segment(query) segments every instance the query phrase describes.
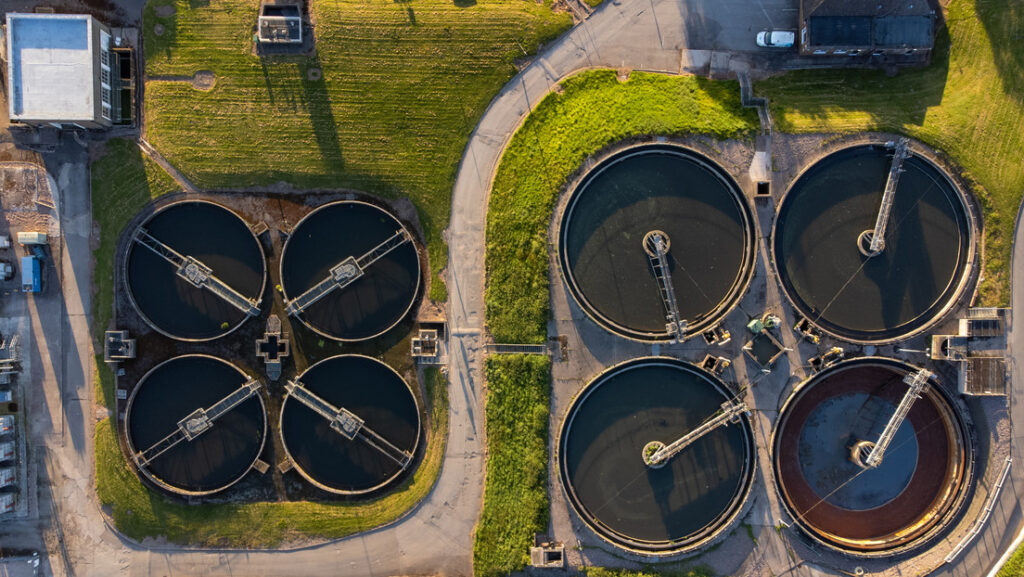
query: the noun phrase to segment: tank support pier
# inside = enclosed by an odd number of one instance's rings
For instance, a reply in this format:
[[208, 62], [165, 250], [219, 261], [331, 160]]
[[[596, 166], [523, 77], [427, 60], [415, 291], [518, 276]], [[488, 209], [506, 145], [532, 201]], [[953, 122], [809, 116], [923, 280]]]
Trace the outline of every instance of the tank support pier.
[[260, 385], [256, 380], [250, 379], [235, 391], [208, 408], [200, 408], [178, 421], [176, 430], [146, 450], [136, 453], [135, 457], [140, 466], [145, 466], [165, 452], [183, 441], [191, 441], [210, 429], [215, 421], [257, 393]]
[[666, 331], [673, 336], [677, 342], [681, 342], [685, 337], [687, 324], [686, 320], [681, 319], [671, 277], [667, 256], [670, 246], [670, 240], [667, 234], [659, 230], [654, 230], [647, 233], [643, 239], [643, 247], [647, 255], [654, 274], [659, 284], [660, 293], [666, 312]]
[[211, 268], [192, 256], [184, 256], [151, 235], [144, 228], [139, 228], [135, 235], [134, 240], [149, 249], [175, 266], [177, 275], [198, 288], [205, 288], [226, 302], [249, 316], [258, 316], [260, 312], [257, 301], [243, 296], [214, 275]]
[[330, 269], [330, 275], [294, 299], [290, 300], [286, 305], [286, 312], [291, 316], [296, 316], [330, 293], [335, 290], [342, 290], [362, 276], [365, 269], [390, 252], [412, 239], [403, 227], [387, 239], [360, 257], [349, 256]]
[[721, 404], [721, 411], [692, 431], [668, 445], [658, 441], [653, 441], [646, 444], [643, 449], [642, 454], [645, 464], [652, 468], [659, 468], [663, 466], [673, 457], [701, 438], [719, 427], [738, 422], [741, 414], [745, 413], [748, 409], [745, 403], [734, 404], [730, 402]]
[[411, 454], [396, 447], [380, 435], [368, 427], [363, 420], [350, 411], [342, 407], [335, 407], [306, 388], [300, 381], [286, 381], [285, 388], [287, 393], [296, 400], [311, 409], [329, 422], [332, 430], [349, 440], [360, 438], [372, 447], [393, 460], [404, 469], [412, 459]]
[[854, 445], [851, 456], [853, 461], [864, 468], [874, 468], [881, 464], [884, 454], [915, 402], [926, 387], [933, 374], [923, 369], [915, 373], [909, 374], [904, 377], [903, 382], [908, 385], [908, 389], [876, 442], [860, 441]]
[[889, 221], [894, 199], [900, 176], [903, 171], [902, 166], [905, 160], [910, 156], [909, 145], [909, 139], [901, 138], [894, 144], [894, 153], [877, 218], [873, 229], [863, 232], [858, 240], [858, 247], [865, 256], [876, 256], [884, 250], [886, 229]]

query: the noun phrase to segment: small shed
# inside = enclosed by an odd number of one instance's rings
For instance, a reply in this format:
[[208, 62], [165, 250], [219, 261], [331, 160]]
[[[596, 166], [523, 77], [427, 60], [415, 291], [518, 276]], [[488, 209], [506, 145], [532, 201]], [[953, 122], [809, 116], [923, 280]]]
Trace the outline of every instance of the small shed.
[[258, 22], [258, 38], [261, 43], [276, 44], [299, 44], [303, 43], [302, 30], [302, 5], [290, 2], [266, 2], [261, 5]]

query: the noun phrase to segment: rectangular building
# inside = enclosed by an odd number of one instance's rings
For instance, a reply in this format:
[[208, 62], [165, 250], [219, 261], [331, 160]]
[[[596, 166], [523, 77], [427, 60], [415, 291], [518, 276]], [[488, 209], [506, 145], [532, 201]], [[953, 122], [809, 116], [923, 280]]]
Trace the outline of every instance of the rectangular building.
[[114, 116], [113, 109], [114, 78], [116, 74], [112, 71], [111, 30], [89, 15], [8, 13], [6, 18], [7, 80], [10, 121], [31, 125], [51, 125], [61, 128], [106, 128], [112, 125]]
[[928, 0], [800, 0], [799, 28], [800, 53], [804, 55], [890, 56], [913, 57], [927, 60], [933, 47], [935, 34], [936, 14]]

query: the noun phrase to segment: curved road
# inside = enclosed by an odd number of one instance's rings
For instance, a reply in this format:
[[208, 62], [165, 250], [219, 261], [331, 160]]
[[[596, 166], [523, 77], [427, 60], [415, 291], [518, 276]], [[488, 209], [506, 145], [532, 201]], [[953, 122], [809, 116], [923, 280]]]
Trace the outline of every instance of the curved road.
[[[65, 224], [80, 224], [79, 238], [66, 237], [70, 253], [83, 253], [64, 259], [64, 296], [66, 313], [52, 319], [69, 341], [58, 349], [79, 354], [65, 355], [64, 367], [41, 372], [42, 405], [49, 414], [34, 428], [35, 438], [45, 440], [46, 449], [37, 451], [42, 476], [60, 481], [50, 483], [52, 494], [40, 499], [43, 517], [52, 506], [65, 539], [66, 563], [58, 552], [47, 560], [55, 573], [92, 576], [256, 575], [293, 576], [343, 574], [349, 577], [436, 573], [469, 576], [472, 572], [472, 533], [482, 500], [483, 460], [482, 456], [483, 270], [486, 197], [502, 147], [531, 108], [563, 77], [586, 67], [639, 68], [669, 72], [702, 67], [709, 57], [706, 51], [694, 52], [699, 61], [694, 63], [685, 47], [684, 5], [677, 0], [629, 0], [606, 3], [585, 22], [563, 35], [506, 86], [491, 105], [469, 141], [456, 183], [449, 236], [450, 250], [449, 290], [451, 427], [446, 457], [437, 487], [411, 515], [392, 526], [298, 551], [188, 550], [150, 542], [143, 546], [124, 540], [104, 524], [92, 486], [92, 354], [87, 313], [90, 309], [88, 234], [90, 218], [84, 153], [71, 145], [47, 159], [52, 172], [62, 171], [58, 186]], [[33, 327], [40, 348], [47, 340], [42, 327]], [[9, 536], [20, 526], [28, 530], [30, 521], [0, 529]]]
[[[352, 577], [434, 573], [471, 575], [472, 530], [481, 505], [483, 470], [483, 295], [486, 204], [492, 177], [504, 146], [528, 112], [563, 78], [584, 68], [599, 67], [706, 73], [712, 49], [753, 50], [753, 31], [769, 26], [790, 28], [787, 0], [609, 0], [584, 22], [549, 46], [496, 96], [469, 140], [457, 177], [449, 234], [449, 342], [451, 426], [446, 458], [437, 487], [412, 514], [393, 526], [298, 551], [217, 551], [141, 546], [123, 540], [103, 524], [93, 492], [91, 472], [91, 346], [86, 311], [90, 310], [87, 242], [67, 243], [71, 252], [84, 251], [84, 258], [65, 259], [65, 301], [70, 302], [65, 320], [79, 354], [69, 371], [45, 375], [46, 407], [57, 419], [58, 392], [62, 387], [69, 433], [64, 443], [56, 433], [58, 419], [39, 434], [46, 437], [46, 459], [40, 454], [36, 461], [49, 463], [49, 476], [62, 476], [53, 495], [67, 540], [69, 561], [76, 575], [197, 575], [300, 576], [342, 574]], [[992, 564], [1022, 521], [1017, 495], [1024, 495], [1024, 457], [1014, 436], [1015, 469], [990, 523], [950, 574], [977, 576]], [[88, 173], [58, 180], [66, 224], [80, 225], [77, 234], [88, 238], [89, 208], [71, 200], [87, 198]], [[1024, 337], [1013, 327], [1010, 350], [1024, 354]], [[1024, 281], [1024, 258], [1014, 259], [1014, 285]], [[66, 573], [59, 555], [49, 559], [56, 574]], [[1013, 416], [1024, 419], [1024, 409], [1014, 400]], [[1015, 290], [1014, 303], [1024, 309], [1024, 294]], [[1024, 246], [1024, 233], [1018, 228], [1017, 247]], [[81, 153], [68, 163], [85, 166]]]

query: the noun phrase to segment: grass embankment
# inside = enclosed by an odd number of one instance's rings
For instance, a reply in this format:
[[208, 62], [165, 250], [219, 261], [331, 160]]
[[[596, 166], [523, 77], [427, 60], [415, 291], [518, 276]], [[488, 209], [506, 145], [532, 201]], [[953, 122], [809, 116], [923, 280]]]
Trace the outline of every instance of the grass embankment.
[[721, 139], [751, 135], [758, 125], [756, 112], [740, 107], [738, 84], [687, 76], [679, 77], [634, 72], [627, 82], [619, 82], [614, 71], [603, 70], [581, 73], [562, 82], [563, 93], [550, 93], [527, 118], [504, 152], [493, 184], [487, 220], [487, 281], [486, 300], [488, 329], [497, 342], [542, 343], [546, 338], [546, 325], [549, 317], [548, 230], [554, 205], [569, 176], [591, 155], [619, 140], [646, 135], [706, 134]]
[[[111, 419], [105, 419], [97, 425], [95, 442], [97, 490], [101, 503], [107, 506], [117, 528], [128, 537], [135, 539], [162, 536], [173, 542], [183, 544], [253, 548], [274, 547], [293, 539], [311, 537], [338, 538], [388, 523], [398, 518], [422, 499], [432, 488], [441, 468], [448, 429], [448, 408], [447, 381], [438, 369], [427, 369], [425, 381], [428, 417], [425, 456], [412, 476], [384, 497], [366, 502], [271, 502], [190, 506], [171, 501], [144, 486], [128, 465], [119, 447]], [[103, 378], [112, 378], [108, 369], [97, 372]]]
[[943, 32], [938, 39], [932, 65], [925, 69], [907, 70], [890, 79], [880, 72], [856, 71], [813, 71], [793, 72], [756, 84], [757, 92], [769, 98], [777, 129], [786, 132], [853, 132], [872, 130], [906, 133], [942, 151], [963, 168], [983, 206], [985, 221], [985, 277], [980, 287], [980, 304], [1006, 306], [1009, 302], [1009, 266], [1015, 221], [1024, 190], [1024, 162], [1020, 161], [1024, 143], [1024, 44], [1019, 41], [1024, 28], [1024, 4], [1008, 0], [951, 0], [947, 16], [948, 36]]
[[1024, 548], [1018, 548], [1002, 567], [996, 577], [1021, 577], [1024, 573]]
[[[105, 154], [91, 165], [91, 179], [92, 213], [99, 230], [99, 243], [93, 252], [94, 264], [93, 278], [96, 289], [93, 299], [93, 329], [95, 342], [102, 343], [103, 333], [108, 329], [113, 312], [114, 272], [116, 245], [124, 227], [148, 202], [162, 195], [179, 190], [178, 184], [156, 164], [144, 156], [134, 140], [112, 139], [106, 143]], [[113, 378], [96, 380], [104, 386], [96, 389], [96, 398], [109, 408], [115, 409]], [[98, 370], [109, 371], [100, 354], [97, 358]]]
[[534, 533], [547, 531], [549, 507], [547, 489], [547, 452], [550, 387], [550, 358], [527, 355], [496, 355], [488, 358], [486, 366], [487, 384], [486, 410], [487, 464], [483, 511], [476, 529], [474, 547], [474, 572], [477, 577], [498, 577], [523, 568], [528, 561], [528, 549], [531, 545]]
[[[408, 197], [416, 206], [425, 232], [433, 277], [430, 298], [445, 301], [447, 291], [436, 275], [446, 265], [447, 251], [441, 236], [449, 221], [451, 194], [458, 164], [470, 134], [491, 99], [515, 72], [513, 61], [564, 31], [571, 23], [569, 15], [552, 13], [549, 4], [526, 0], [397, 0], [393, 2], [332, 1], [308, 3], [315, 22], [315, 55], [254, 55], [252, 35], [257, 0], [220, 0], [213, 2], [155, 0], [145, 7], [144, 22], [147, 81], [145, 114], [148, 140], [201, 188], [244, 188], [285, 182], [299, 188], [352, 188], [384, 197]], [[199, 92], [187, 83], [152, 80], [157, 75], [189, 75], [208, 69], [217, 76], [213, 90]], [[166, 28], [161, 36], [153, 32], [157, 23]]]

